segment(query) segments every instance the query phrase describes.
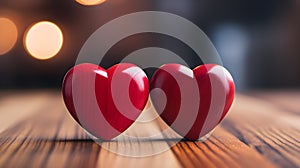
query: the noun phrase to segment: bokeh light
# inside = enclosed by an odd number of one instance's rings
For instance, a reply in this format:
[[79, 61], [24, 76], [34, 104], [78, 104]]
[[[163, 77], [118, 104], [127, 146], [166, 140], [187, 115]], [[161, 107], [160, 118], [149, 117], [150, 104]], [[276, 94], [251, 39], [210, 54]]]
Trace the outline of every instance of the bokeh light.
[[15, 26], [14, 22], [7, 18], [0, 17], [0, 55], [3, 55], [10, 51], [14, 46], [17, 40], [17, 38], [18, 34], [16, 24]]
[[77, 0], [75, 1], [83, 5], [88, 6], [97, 5], [102, 3], [106, 1], [107, 0]]
[[24, 42], [25, 47], [29, 54], [35, 58], [37, 59], [44, 60], [49, 59], [55, 56], [61, 49], [63, 42], [63, 35], [61, 29], [55, 24], [51, 22], [46, 21], [42, 21], [35, 24], [31, 27], [28, 30], [25, 35]]

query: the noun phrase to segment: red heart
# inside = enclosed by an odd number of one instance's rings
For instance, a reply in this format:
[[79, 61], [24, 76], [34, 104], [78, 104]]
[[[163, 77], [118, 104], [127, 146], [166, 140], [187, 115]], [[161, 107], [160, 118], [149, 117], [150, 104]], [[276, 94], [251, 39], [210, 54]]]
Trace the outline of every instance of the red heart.
[[136, 119], [144, 108], [148, 99], [149, 91], [148, 79], [143, 70], [132, 64], [124, 63], [115, 65], [107, 70], [93, 64], [85, 63], [86, 64], [81, 64], [74, 67], [67, 73], [64, 79], [62, 92], [65, 104], [70, 113], [77, 122], [90, 133], [94, 136], [103, 140], [111, 140], [127, 129]]
[[151, 98], [154, 106], [164, 121], [182, 136], [189, 140], [196, 140], [202, 137], [214, 129], [224, 118], [232, 104], [234, 97], [235, 89], [234, 82], [229, 72], [223, 67], [218, 65], [208, 64], [199, 66], [192, 70], [182, 65], [176, 64], [166, 64], [156, 71], [151, 81]]

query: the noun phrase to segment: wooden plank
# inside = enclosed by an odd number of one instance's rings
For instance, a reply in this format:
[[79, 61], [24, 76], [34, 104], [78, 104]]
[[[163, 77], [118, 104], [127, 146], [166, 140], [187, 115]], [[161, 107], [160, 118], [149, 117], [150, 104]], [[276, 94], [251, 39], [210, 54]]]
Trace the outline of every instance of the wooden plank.
[[299, 91], [295, 91], [289, 90], [291, 91], [282, 91], [272, 92], [268, 91], [260, 92], [252, 92], [250, 95], [260, 99], [263, 101], [267, 101], [267, 102], [271, 103], [278, 108], [282, 109], [282, 111], [287, 112], [298, 114], [300, 114], [300, 93]]
[[[181, 167], [177, 159], [171, 151], [167, 151], [163, 153], [157, 154], [157, 155], [139, 158], [121, 156], [111, 152], [107, 150], [101, 150], [101, 152], [98, 158], [97, 167], [111, 167], [115, 168], [124, 167], [134, 167], [138, 168], [143, 167], [148, 168], [146, 167], [152, 168], [169, 167], [176, 168]], [[144, 144], [139, 144], [142, 145]]]
[[[26, 94], [20, 93], [22, 94], [12, 93], [10, 94], [6, 92], [0, 94], [1, 95], [0, 102], [0, 133], [13, 125], [35, 113], [39, 112], [39, 110], [44, 108], [47, 104], [49, 100], [52, 101], [53, 97], [53, 93], [45, 92], [35, 92], [30, 94], [24, 93]], [[54, 95], [57, 96], [57, 94]]]
[[[19, 94], [10, 94], [4, 99], [0, 97], [0, 121], [9, 123], [0, 134], [0, 167], [122, 167], [126, 166], [131, 167], [243, 167], [296, 167], [300, 165], [298, 160], [300, 151], [299, 116], [294, 113], [287, 113], [282, 109], [275, 106], [270, 102], [252, 97], [239, 95], [230, 114], [216, 130], [208, 140], [201, 142], [195, 142], [181, 141], [177, 144], [178, 135], [170, 132], [156, 139], [144, 140], [132, 139], [122, 135], [113, 141], [101, 142], [101, 146], [94, 142], [74, 121], [66, 111], [60, 93], [52, 91], [48, 92], [41, 92], [30, 92]], [[167, 126], [158, 117], [149, 123], [137, 122], [123, 134], [128, 136], [132, 135], [142, 137], [165, 130]], [[165, 148], [176, 143], [171, 149], [157, 155], [139, 158], [122, 156], [111, 151], [132, 155], [147, 151], [151, 153], [160, 148]], [[14, 116], [20, 111], [25, 115], [18, 119]], [[149, 112], [154, 112], [150, 107]], [[154, 116], [150, 113], [146, 116]]]
[[247, 96], [239, 96], [236, 101], [231, 113], [222, 124], [225, 129], [231, 132], [243, 142], [280, 167], [298, 167], [300, 164], [300, 150], [299, 146], [300, 132], [300, 116], [286, 112], [269, 102], [266, 102], [256, 98]]
[[[171, 151], [167, 151], [152, 157], [136, 158], [122, 156], [111, 152], [121, 150], [135, 148], [139, 150], [144, 150], [145, 147], [153, 146], [168, 145], [166, 141], [151, 141], [143, 142], [143, 149], [138, 149], [141, 145], [140, 142], [129, 143], [128, 141], [122, 141], [102, 142], [102, 147], [96, 143], [90, 139], [88, 135], [79, 127], [69, 115], [64, 107], [62, 100], [59, 95], [49, 98], [52, 100], [47, 102], [47, 104], [41, 104], [45, 107], [21, 121], [14, 121], [16, 124], [8, 128], [0, 134], [2, 141], [0, 151], [0, 167], [72, 167], [93, 167], [97, 166], [112, 167], [120, 167], [125, 164], [131, 167], [140, 167], [144, 166], [153, 167], [159, 167], [163, 166], [172, 167], [181, 167], [175, 156]], [[107, 148], [117, 146], [119, 150]], [[134, 127], [140, 129], [141, 124]], [[138, 131], [131, 128], [131, 132]], [[168, 162], [162, 162], [162, 160], [168, 160]], [[140, 131], [139, 133], [146, 132], [144, 131]], [[126, 134], [130, 135], [130, 131]], [[111, 151], [109, 151], [104, 148], [105, 147]], [[5, 118], [10, 120], [10, 117]], [[159, 128], [154, 128], [154, 130]]]
[[243, 143], [238, 139], [222, 128], [218, 127], [214, 132], [210, 138], [203, 142], [181, 142], [172, 148], [177, 157], [184, 167], [238, 167], [257, 167], [259, 163], [259, 167], [274, 167], [274, 165], [260, 155], [260, 154]]
[[[19, 140], [25, 139], [36, 140], [34, 139], [41, 140], [70, 140], [85, 139], [89, 139], [87, 135], [83, 131], [79, 131], [80, 129], [78, 125], [71, 118], [66, 112], [63, 105], [61, 98], [56, 95], [54, 96], [48, 95], [48, 100], [39, 108], [32, 114], [28, 116], [21, 121], [15, 121], [14, 116], [7, 117], [6, 120], [13, 120], [14, 125], [5, 131], [0, 134], [2, 138], [4, 137], [8, 137]], [[31, 107], [36, 107], [31, 103], [27, 104]], [[23, 113], [17, 110], [15, 110], [19, 113]], [[24, 112], [24, 115], [28, 115], [28, 114]], [[15, 107], [20, 108], [20, 105]]]

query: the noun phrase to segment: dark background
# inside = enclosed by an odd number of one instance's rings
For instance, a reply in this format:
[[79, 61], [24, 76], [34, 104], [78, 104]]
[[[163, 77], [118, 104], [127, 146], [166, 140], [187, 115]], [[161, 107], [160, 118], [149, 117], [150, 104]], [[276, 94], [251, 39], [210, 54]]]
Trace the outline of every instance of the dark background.
[[[199, 26], [211, 39], [223, 60], [224, 66], [230, 70], [234, 77], [239, 90], [265, 89], [294, 89], [300, 87], [300, 0], [269, 0], [265, 1], [255, 0], [248, 1], [232, 0], [108, 0], [104, 3], [96, 6], [83, 6], [72, 0], [0, 0], [0, 17], [9, 17], [16, 23], [18, 30], [18, 40], [15, 46], [9, 53], [0, 56], [0, 72], [1, 76], [0, 89], [27, 88], [60, 88], [65, 73], [73, 66], [79, 51], [88, 37], [102, 25], [113, 19], [128, 13], [147, 10], [154, 10], [170, 12], [185, 17]], [[43, 20], [53, 21], [62, 29], [64, 36], [64, 43], [62, 49], [55, 58], [43, 61], [34, 59], [28, 55], [23, 46], [23, 36], [27, 28], [34, 23]], [[103, 66], [108, 67], [118, 62], [120, 58], [138, 49], [153, 46], [157, 46], [169, 49], [183, 57], [192, 57], [194, 53], [189, 48], [170, 37], [154, 34], [140, 34], [120, 41], [106, 55], [106, 61]], [[191, 64], [201, 64], [201, 62], [191, 60]]]

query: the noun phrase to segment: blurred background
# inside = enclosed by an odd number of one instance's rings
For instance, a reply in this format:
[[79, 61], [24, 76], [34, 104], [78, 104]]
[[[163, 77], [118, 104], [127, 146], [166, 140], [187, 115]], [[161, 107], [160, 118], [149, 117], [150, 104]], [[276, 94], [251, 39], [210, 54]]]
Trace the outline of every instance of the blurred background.
[[[264, 1], [256, 0], [246, 1], [232, 0], [113, 0], [6, 0], [0, 0], [0, 89], [60, 88], [64, 75], [74, 64], [81, 47], [90, 35], [101, 26], [113, 19], [129, 13], [148, 10], [155, 10], [173, 13], [184, 17], [196, 24], [209, 36], [222, 58], [225, 67], [229, 69], [235, 79], [238, 90], [243, 91], [257, 89], [294, 89], [300, 87], [300, 0], [268, 0]], [[193, 68], [202, 62], [198, 60], [193, 60], [195, 53], [187, 46], [175, 39], [165, 35], [148, 33], [131, 36], [122, 40], [112, 47], [105, 57], [106, 58], [102, 65], [107, 68], [121, 60], [125, 56], [138, 49], [154, 46], [165, 48], [170, 50], [185, 58], [190, 57], [190, 63]]]

